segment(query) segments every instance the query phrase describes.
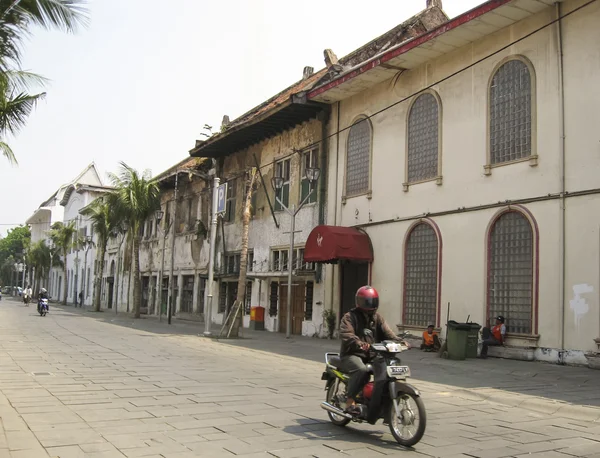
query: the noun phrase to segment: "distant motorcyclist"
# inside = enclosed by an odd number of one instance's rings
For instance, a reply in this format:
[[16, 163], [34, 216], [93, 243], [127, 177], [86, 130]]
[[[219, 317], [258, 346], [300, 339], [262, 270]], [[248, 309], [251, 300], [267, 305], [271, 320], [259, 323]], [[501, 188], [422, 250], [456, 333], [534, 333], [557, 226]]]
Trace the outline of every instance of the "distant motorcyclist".
[[47, 291], [45, 288], [41, 288], [41, 289], [38, 295], [38, 313], [41, 309], [41, 300], [44, 299], [48, 300], [49, 298]]
[[23, 291], [23, 302], [24, 302], [26, 306], [28, 306], [31, 299], [32, 294], [32, 290], [30, 286], [28, 285]]
[[372, 286], [363, 286], [357, 290], [355, 297], [355, 307], [344, 315], [340, 324], [340, 336], [342, 341], [340, 354], [342, 365], [341, 369], [350, 375], [347, 390], [347, 396], [346, 411], [352, 414], [357, 413], [356, 398], [368, 380], [369, 374], [365, 364], [367, 361], [371, 344], [385, 340], [402, 341], [387, 324], [382, 316], [377, 313], [379, 302], [378, 292]]

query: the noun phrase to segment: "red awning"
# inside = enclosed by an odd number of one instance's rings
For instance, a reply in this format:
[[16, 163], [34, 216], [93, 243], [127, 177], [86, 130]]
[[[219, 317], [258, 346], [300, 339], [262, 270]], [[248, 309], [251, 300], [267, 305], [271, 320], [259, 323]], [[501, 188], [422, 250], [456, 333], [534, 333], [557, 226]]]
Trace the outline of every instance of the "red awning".
[[304, 251], [304, 262], [311, 262], [332, 263], [340, 260], [344, 260], [358, 262], [373, 262], [373, 254], [371, 244], [368, 235], [354, 228], [335, 226], [320, 225], [314, 228], [311, 232], [307, 240]]

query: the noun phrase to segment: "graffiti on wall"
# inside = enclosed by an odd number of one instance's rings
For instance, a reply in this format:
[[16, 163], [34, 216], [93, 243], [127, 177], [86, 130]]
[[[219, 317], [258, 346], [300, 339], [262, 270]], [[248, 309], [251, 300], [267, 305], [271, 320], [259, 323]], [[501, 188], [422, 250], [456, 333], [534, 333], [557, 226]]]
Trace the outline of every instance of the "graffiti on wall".
[[580, 284], [572, 286], [574, 296], [570, 301], [570, 307], [574, 315], [574, 317], [576, 328], [579, 328], [582, 319], [589, 311], [589, 305], [586, 300], [584, 296], [586, 294], [592, 293], [594, 290], [593, 286], [586, 284]]

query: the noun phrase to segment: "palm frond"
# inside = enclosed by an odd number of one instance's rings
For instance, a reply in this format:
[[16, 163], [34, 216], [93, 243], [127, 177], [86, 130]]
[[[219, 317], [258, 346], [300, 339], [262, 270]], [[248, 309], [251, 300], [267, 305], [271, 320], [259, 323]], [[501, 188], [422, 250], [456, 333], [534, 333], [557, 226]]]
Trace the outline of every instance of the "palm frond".
[[2, 77], [5, 77], [11, 87], [19, 91], [24, 91], [36, 86], [42, 86], [48, 83], [50, 80], [42, 76], [35, 73], [23, 70], [18, 70], [10, 69], [2, 72]]
[[13, 9], [5, 12], [19, 14], [23, 16], [27, 22], [31, 22], [41, 27], [48, 29], [57, 29], [69, 32], [76, 32], [78, 28], [89, 24], [89, 17], [87, 11], [87, 0], [18, 0], [13, 2]]
[[1, 150], [3, 156], [7, 158], [9, 162], [13, 165], [18, 165], [18, 162], [12, 150], [8, 144], [4, 142], [0, 141], [0, 152]]
[[30, 95], [25, 93], [21, 93], [14, 96], [0, 93], [0, 136], [8, 132], [14, 135], [20, 131], [24, 126], [29, 116], [39, 101], [45, 97], [45, 93], [34, 95]]

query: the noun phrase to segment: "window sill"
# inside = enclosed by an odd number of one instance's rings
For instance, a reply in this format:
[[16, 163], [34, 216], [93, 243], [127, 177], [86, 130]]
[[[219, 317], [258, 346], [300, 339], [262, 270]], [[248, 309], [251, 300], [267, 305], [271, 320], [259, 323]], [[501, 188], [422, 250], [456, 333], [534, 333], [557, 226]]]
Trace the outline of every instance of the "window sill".
[[538, 165], [538, 159], [539, 159], [538, 155], [530, 155], [530, 156], [515, 160], [496, 164], [488, 164], [484, 165], [484, 175], [487, 176], [491, 175], [493, 167], [494, 168], [509, 166], [517, 163], [528, 162], [531, 167], [534, 167]]
[[411, 182], [407, 182], [403, 183], [403, 191], [408, 193], [410, 185], [411, 186], [417, 185], [419, 184], [431, 182], [435, 181], [438, 186], [439, 186], [443, 184], [443, 177], [444, 176], [440, 175], [439, 176], [431, 178], [418, 181]]
[[349, 195], [343, 195], [341, 198], [341, 202], [344, 206], [346, 204], [348, 199], [357, 198], [357, 197], [366, 196], [368, 200], [369, 199], [372, 199], [372, 190], [368, 190], [368, 191], [361, 193]]

